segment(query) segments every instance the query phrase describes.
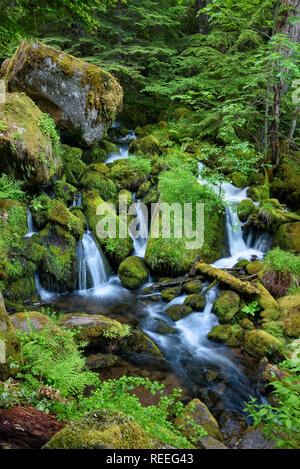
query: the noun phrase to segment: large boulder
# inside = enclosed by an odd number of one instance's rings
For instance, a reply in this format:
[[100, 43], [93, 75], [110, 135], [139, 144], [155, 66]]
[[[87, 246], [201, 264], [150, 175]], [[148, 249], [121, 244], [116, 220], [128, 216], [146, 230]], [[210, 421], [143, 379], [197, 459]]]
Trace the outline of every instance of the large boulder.
[[86, 415], [81, 419], [76, 422], [72, 422], [54, 436], [44, 447], [46, 449], [124, 449], [130, 450], [139, 449], [159, 449], [159, 444], [153, 441], [152, 437], [145, 432], [132, 418], [127, 416], [120, 411], [101, 409], [93, 412]]
[[10, 368], [10, 362], [13, 362], [17, 364], [22, 362], [21, 346], [19, 341], [16, 335], [14, 327], [8, 314], [6, 310], [2, 294], [0, 294], [0, 381], [4, 381], [11, 376], [12, 376], [18, 371], [17, 367]]
[[51, 115], [62, 132], [72, 141], [76, 140], [91, 145], [102, 138], [115, 119], [122, 106], [123, 92], [119, 83], [112, 75], [94, 65], [85, 62], [63, 52], [36, 41], [29, 41], [23, 40], [12, 58], [2, 68], [2, 74], [10, 91], [22, 91], [34, 99], [40, 108]]
[[246, 332], [245, 336], [245, 340], [244, 344], [246, 351], [255, 356], [261, 358], [268, 356], [280, 355], [281, 350], [284, 344], [281, 340], [262, 330], [255, 329]]
[[0, 173], [4, 172], [13, 173], [17, 179], [25, 179], [28, 186], [37, 186], [41, 184], [47, 184], [53, 181], [55, 174], [61, 169], [61, 160], [59, 154], [59, 141], [55, 142], [54, 134], [47, 130], [45, 126], [45, 117], [40, 110], [30, 98], [21, 93], [7, 93], [5, 103], [0, 103], [0, 119], [1, 123], [0, 136], [0, 151], [1, 155], [0, 164]]
[[278, 300], [279, 309], [280, 313], [280, 318], [281, 324], [283, 331], [287, 336], [296, 338], [300, 337], [300, 293], [294, 295], [283, 297]]
[[300, 222], [294, 223], [287, 223], [281, 226], [276, 232], [274, 238], [274, 245], [286, 250], [290, 250], [295, 252], [300, 253]]
[[220, 295], [214, 304], [213, 311], [218, 317], [221, 324], [225, 324], [230, 322], [234, 316], [239, 310], [240, 304], [240, 298], [238, 294], [232, 291], [222, 291]]
[[175, 421], [175, 426], [180, 428], [183, 435], [188, 439], [190, 439], [197, 436], [194, 428], [191, 423], [192, 422], [196, 425], [201, 425], [206, 431], [209, 436], [218, 440], [223, 440], [220, 431], [219, 426], [216, 420], [211, 413], [206, 405], [198, 399], [193, 399], [187, 406], [185, 411], [183, 415], [176, 418]]
[[122, 262], [119, 267], [119, 274], [122, 285], [129, 290], [133, 290], [139, 288], [146, 283], [149, 275], [143, 261], [138, 257], [129, 257]]

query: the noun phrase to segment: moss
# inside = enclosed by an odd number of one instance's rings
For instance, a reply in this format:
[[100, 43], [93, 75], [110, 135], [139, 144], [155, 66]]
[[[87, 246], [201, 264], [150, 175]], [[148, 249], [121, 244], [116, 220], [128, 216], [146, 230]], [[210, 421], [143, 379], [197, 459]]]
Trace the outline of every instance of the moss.
[[192, 312], [192, 308], [190, 306], [186, 305], [173, 305], [175, 306], [171, 306], [166, 310], [166, 314], [174, 321], [177, 321], [182, 319], [187, 316]]
[[121, 363], [121, 358], [115, 355], [111, 354], [104, 353], [106, 354], [101, 354], [91, 355], [87, 358], [86, 363], [88, 368], [92, 370], [96, 370], [108, 368], [118, 365]]
[[202, 283], [200, 280], [194, 280], [196, 281], [192, 281], [184, 283], [182, 287], [182, 291], [187, 294], [189, 295], [192, 294], [201, 293], [203, 288]]
[[54, 194], [56, 199], [61, 200], [64, 204], [69, 205], [73, 203], [75, 195], [76, 196], [78, 196], [78, 189], [70, 184], [62, 180], [60, 181], [56, 181], [54, 185]]
[[170, 302], [179, 294], [180, 289], [176, 287], [177, 288], [168, 288], [163, 290], [161, 294], [161, 298], [165, 301], [169, 303]]
[[48, 184], [53, 181], [55, 174], [60, 171], [61, 163], [59, 148], [54, 145], [50, 136], [42, 132], [40, 124], [43, 115], [30, 98], [21, 93], [7, 93], [5, 103], [0, 104], [0, 119], [7, 127], [5, 134], [0, 132], [0, 143], [1, 159], [0, 166], [1, 172], [6, 172], [13, 173], [17, 179], [27, 180], [27, 185], [33, 186], [37, 186], [41, 184]]
[[211, 413], [206, 405], [198, 399], [194, 399], [187, 405], [183, 416], [177, 417], [175, 420], [175, 426], [179, 427], [182, 434], [188, 439], [192, 441], [197, 440], [197, 435], [190, 422], [192, 421], [195, 425], [200, 425], [206, 430], [208, 435], [218, 440], [222, 439], [218, 423]]
[[151, 156], [160, 154], [160, 147], [159, 142], [154, 136], [150, 135], [147, 136], [142, 138], [140, 138], [132, 142], [129, 147], [129, 152], [132, 154], [139, 156], [144, 156], [151, 155]]
[[129, 257], [122, 262], [119, 267], [119, 275], [122, 285], [126, 288], [131, 290], [139, 288], [144, 284], [145, 284], [148, 279], [148, 272], [142, 260], [138, 257]]
[[101, 409], [90, 413], [85, 416], [77, 422], [72, 422], [62, 430], [55, 435], [44, 447], [46, 449], [125, 449], [129, 450], [136, 449], [152, 449], [160, 447], [154, 443], [152, 437], [145, 432], [133, 419], [118, 411]]
[[[101, 246], [109, 258], [115, 265], [119, 265], [131, 252], [133, 249], [133, 242], [129, 235], [125, 238], [119, 238], [118, 236], [120, 224], [124, 224], [116, 214], [116, 211], [112, 209], [112, 207], [106, 204], [100, 196], [93, 191], [83, 192], [83, 203], [90, 228], [95, 234]], [[97, 232], [97, 224], [107, 215], [97, 215], [97, 208], [104, 204], [105, 204], [103, 208], [107, 209], [107, 213], [111, 214], [112, 221], [115, 221], [116, 227], [116, 238], [102, 237]]]
[[235, 172], [230, 175], [233, 185], [239, 188], [244, 188], [248, 186], [248, 181], [246, 176], [241, 173]]
[[282, 348], [284, 344], [281, 340], [262, 330], [254, 329], [256, 330], [247, 331], [245, 335], [245, 340], [244, 345], [247, 352], [261, 358], [265, 356], [270, 356], [278, 354]]
[[191, 294], [185, 299], [184, 304], [192, 308], [193, 311], [203, 311], [206, 305], [206, 299], [204, 295], [200, 294]]
[[283, 163], [280, 167], [278, 167], [276, 176], [272, 182], [270, 186], [271, 196], [277, 198], [283, 203], [287, 204], [291, 208], [295, 210], [299, 209], [300, 203], [300, 170], [299, 163], [295, 162], [295, 159], [289, 158], [284, 158]]
[[126, 190], [127, 189], [122, 189], [118, 194], [118, 198], [120, 201], [120, 197], [125, 198], [126, 196], [127, 204], [127, 208], [131, 207], [130, 206], [133, 202], [133, 197], [130, 191]]
[[[14, 314], [10, 318], [16, 330], [20, 330], [23, 332], [29, 332], [32, 330], [39, 331], [45, 329], [49, 325], [50, 321], [50, 317], [35, 311], [29, 312], [22, 312]], [[53, 324], [53, 328], [59, 328]], [[28, 318], [30, 323], [28, 325]]]
[[242, 335], [242, 328], [236, 325], [234, 326], [227, 324], [225, 325], [217, 325], [210, 331], [208, 335], [208, 339], [214, 342], [219, 343], [223, 343], [228, 346], [233, 347], [238, 347], [241, 345]]
[[258, 272], [264, 268], [264, 266], [263, 262], [259, 261], [255, 261], [255, 262], [250, 263], [246, 266], [246, 270], [249, 275], [253, 275], [258, 273]]
[[280, 226], [284, 224], [289, 224], [293, 222], [300, 222], [300, 217], [284, 210], [282, 208], [278, 200], [274, 199], [268, 199], [261, 203], [259, 207], [255, 207], [250, 217], [249, 221], [253, 227], [257, 231], [267, 231], [273, 234], [277, 231]]
[[256, 186], [256, 187], [249, 188], [247, 192], [247, 196], [253, 200], [254, 202], [258, 202], [263, 201], [267, 199], [269, 199], [269, 187], [266, 183], [265, 185]]
[[[141, 160], [129, 159], [120, 159], [122, 160], [117, 160], [110, 165], [110, 171], [109, 176], [116, 184], [118, 183], [121, 187], [133, 192], [137, 192], [140, 186], [146, 181], [149, 176], [151, 168], [150, 166], [144, 167], [138, 164], [134, 164], [135, 162]], [[147, 171], [144, 170], [147, 169]]]
[[276, 232], [274, 238], [274, 246], [280, 247], [281, 249], [288, 250], [300, 253], [300, 223], [287, 223], [281, 226]]
[[278, 301], [279, 308], [280, 314], [280, 319], [283, 331], [288, 337], [292, 337], [296, 338], [300, 337], [300, 293], [297, 294], [281, 298]]
[[[113, 201], [115, 197], [117, 192], [115, 183], [110, 179], [105, 176], [97, 170], [99, 165], [90, 165], [84, 172], [80, 179], [80, 184], [87, 190], [93, 190], [99, 194], [101, 198], [105, 201]], [[99, 168], [100, 170], [103, 168]]]
[[252, 200], [246, 199], [242, 201], [241, 201], [238, 207], [237, 212], [239, 218], [242, 223], [243, 221], [243, 223], [247, 221], [249, 216], [254, 209], [255, 209], [255, 205]]
[[250, 261], [246, 260], [247, 259], [243, 259], [239, 261], [234, 265], [234, 268], [239, 267], [240, 267], [244, 269], [246, 268]]
[[176, 329], [173, 328], [169, 326], [166, 322], [162, 320], [158, 320], [158, 324], [156, 328], [156, 332], [160, 334], [172, 334], [176, 333]]
[[120, 342], [119, 347], [120, 353], [127, 354], [140, 354], [145, 355], [150, 357], [162, 359], [163, 357], [162, 353], [153, 341], [141, 330], [137, 329], [138, 330], [132, 330], [129, 336], [126, 337]]
[[147, 182], [142, 183], [138, 190], [137, 195], [136, 193], [136, 198], [138, 199], [142, 199], [149, 191], [151, 186], [151, 182], [149, 181], [145, 181]]
[[104, 150], [106, 154], [111, 153], [118, 153], [119, 151], [118, 146], [112, 142], [108, 141], [110, 140], [102, 139], [101, 142], [101, 146]]
[[253, 324], [248, 318], [244, 318], [241, 322], [240, 325], [243, 329], [248, 330], [252, 330], [254, 329], [254, 325]]
[[57, 200], [51, 200], [50, 202], [48, 214], [48, 220], [52, 223], [57, 224], [68, 230], [77, 238], [82, 238], [83, 234], [83, 227], [81, 221], [67, 209], [65, 205], [61, 202]]
[[63, 171], [66, 177], [68, 183], [76, 185], [80, 177], [86, 166], [82, 159], [82, 150], [78, 148], [72, 147], [65, 145], [61, 145], [61, 156], [63, 164]]
[[230, 322], [234, 316], [239, 310], [240, 304], [240, 298], [238, 294], [232, 291], [222, 291], [220, 295], [214, 304], [213, 308], [213, 312], [217, 315], [221, 324], [225, 324]]
[[10, 377], [15, 375], [19, 370], [17, 366], [13, 368], [10, 367], [11, 361], [17, 365], [23, 363], [23, 358], [21, 352], [21, 346], [15, 332], [15, 330], [10, 318], [5, 308], [4, 301], [2, 296], [0, 293], [0, 381], [4, 381]]
[[81, 222], [84, 229], [88, 228], [87, 227], [87, 222], [84, 214], [83, 211], [76, 207], [75, 206], [72, 210], [71, 208], [71, 213], [75, 216], [80, 219]]

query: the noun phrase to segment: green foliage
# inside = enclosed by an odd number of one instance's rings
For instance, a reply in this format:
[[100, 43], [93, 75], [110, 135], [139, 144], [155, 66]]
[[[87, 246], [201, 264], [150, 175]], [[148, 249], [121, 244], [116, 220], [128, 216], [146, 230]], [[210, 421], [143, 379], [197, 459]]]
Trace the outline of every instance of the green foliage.
[[256, 301], [250, 303], [240, 311], [247, 314], [248, 315], [255, 317], [256, 313], [260, 311], [261, 309], [258, 302]]
[[47, 114], [43, 113], [40, 120], [39, 124], [38, 124], [40, 129], [43, 134], [48, 136], [51, 140], [53, 144], [56, 151], [58, 151], [60, 144], [60, 138], [56, 129], [54, 120]]
[[119, 341], [126, 337], [130, 335], [131, 331], [131, 327], [127, 324], [120, 324], [122, 325], [115, 326], [113, 325], [103, 331], [103, 336], [110, 339], [114, 339], [114, 341]]
[[26, 199], [26, 195], [24, 191], [21, 189], [23, 185], [22, 181], [15, 180], [15, 178], [11, 175], [2, 174], [0, 178], [0, 200], [7, 199], [11, 199], [20, 201], [24, 201]]
[[283, 274], [290, 272], [292, 274], [296, 276], [300, 276], [300, 258], [289, 252], [281, 250], [280, 248], [275, 248], [269, 251], [263, 261], [267, 271], [277, 272]]
[[254, 421], [255, 428], [259, 427], [265, 436], [275, 441], [278, 448], [285, 449], [295, 449], [299, 447], [300, 429], [300, 412], [299, 401], [300, 385], [299, 381], [300, 363], [299, 359], [297, 363], [287, 359], [279, 365], [280, 369], [289, 375], [278, 381], [274, 380], [270, 385], [274, 388], [273, 394], [277, 402], [277, 405], [266, 404], [262, 406], [257, 404], [254, 397], [246, 406], [247, 411]]

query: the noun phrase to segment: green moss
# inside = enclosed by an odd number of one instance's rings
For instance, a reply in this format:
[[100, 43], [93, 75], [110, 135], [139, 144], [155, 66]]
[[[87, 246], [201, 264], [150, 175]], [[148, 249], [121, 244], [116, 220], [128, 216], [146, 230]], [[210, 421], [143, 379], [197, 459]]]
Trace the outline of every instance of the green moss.
[[158, 155], [160, 154], [160, 147], [159, 142], [154, 136], [150, 135], [147, 136], [142, 138], [140, 138], [132, 142], [129, 147], [129, 152], [137, 156]]
[[70, 147], [66, 145], [61, 145], [61, 156], [63, 164], [63, 171], [66, 177], [67, 182], [71, 184], [75, 184], [76, 185], [80, 178], [80, 177], [86, 166], [82, 159], [82, 150], [78, 148]]
[[267, 184], [263, 185], [254, 187], [248, 189], [247, 194], [247, 196], [253, 200], [254, 202], [258, 202], [263, 201], [267, 199], [269, 199], [269, 186]]
[[242, 201], [241, 201], [238, 207], [237, 213], [240, 220], [243, 223], [247, 221], [249, 216], [254, 209], [255, 209], [255, 205], [252, 200], [246, 199]]
[[175, 306], [171, 306], [166, 310], [166, 314], [174, 321], [177, 321], [182, 319], [187, 316], [192, 312], [192, 308], [190, 306], [186, 305], [173, 305]]
[[201, 293], [203, 288], [202, 283], [200, 280], [194, 280], [196, 281], [191, 281], [183, 284], [182, 291], [185, 293], [189, 295], [192, 294]]
[[104, 150], [106, 154], [111, 153], [118, 153], [119, 151], [118, 146], [112, 142], [108, 141], [110, 140], [102, 139], [101, 142], [101, 146]]
[[286, 223], [279, 228], [275, 234], [274, 239], [274, 246], [280, 247], [281, 249], [288, 250], [298, 253], [300, 253], [300, 223]]
[[75, 187], [68, 183], [62, 180], [60, 181], [56, 181], [54, 185], [54, 194], [56, 199], [61, 200], [64, 204], [69, 205], [73, 203], [74, 197], [76, 195], [78, 195], [78, 191]]
[[244, 345], [247, 352], [261, 358], [265, 356], [270, 356], [274, 355], [279, 354], [284, 344], [281, 340], [262, 330], [254, 329], [256, 330], [247, 331], [245, 335], [245, 340]]
[[216, 420], [210, 412], [207, 406], [198, 399], [195, 399], [187, 405], [183, 416], [177, 417], [174, 425], [181, 428], [181, 433], [188, 439], [192, 441], [196, 439], [197, 441], [197, 435], [190, 422], [193, 421], [197, 425], [201, 425], [206, 431], [208, 435], [219, 440], [223, 439], [220, 432], [219, 426]]
[[105, 201], [110, 201], [114, 200], [117, 192], [115, 183], [110, 179], [106, 177], [100, 172], [97, 171], [98, 165], [90, 165], [83, 174], [80, 179], [80, 184], [87, 190], [93, 190], [99, 194], [101, 198]]
[[230, 177], [232, 181], [233, 185], [239, 188], [244, 188], [248, 186], [248, 181], [246, 176], [241, 173], [236, 172], [231, 174]]
[[168, 288], [163, 290], [161, 294], [161, 298], [165, 301], [169, 303], [170, 302], [179, 294], [180, 289], [176, 287], [177, 288]]
[[122, 262], [119, 267], [119, 275], [122, 285], [126, 288], [131, 290], [139, 288], [144, 284], [145, 284], [148, 279], [148, 272], [143, 262], [140, 258], [136, 257], [129, 257]]
[[253, 275], [256, 274], [264, 268], [264, 266], [263, 262], [259, 261], [255, 261], [255, 262], [250, 263], [246, 266], [246, 270], [249, 275]]
[[99, 163], [103, 163], [105, 162], [107, 158], [107, 154], [104, 148], [100, 148], [98, 143], [95, 143], [92, 147], [84, 150], [83, 155], [83, 160], [86, 164]]
[[145, 181], [147, 182], [142, 183], [136, 195], [137, 200], [138, 199], [142, 199], [149, 191], [151, 186], [151, 182], [149, 181]]
[[241, 345], [242, 337], [242, 328], [236, 325], [233, 326], [229, 324], [224, 325], [218, 325], [213, 328], [208, 335], [208, 339], [214, 342], [219, 343], [223, 343], [228, 346], [233, 347], [238, 347]]
[[232, 291], [222, 291], [220, 295], [214, 304], [213, 308], [213, 312], [217, 315], [221, 324], [225, 324], [230, 322], [234, 316], [239, 310], [240, 304], [240, 298], [238, 294]]
[[45, 445], [44, 449], [125, 449], [129, 450], [136, 449], [151, 449], [159, 447], [153, 441], [151, 436], [146, 433], [133, 419], [118, 411], [101, 409], [90, 413], [77, 422], [72, 422], [57, 434]]
[[83, 234], [83, 227], [81, 221], [69, 211], [63, 203], [57, 200], [51, 200], [49, 206], [48, 216], [48, 220], [52, 223], [57, 224], [65, 228], [71, 232], [74, 236], [78, 238], [82, 238]]
[[151, 357], [163, 359], [163, 355], [154, 342], [141, 330], [137, 329], [138, 330], [132, 330], [129, 336], [126, 337], [120, 342], [119, 347], [120, 353], [129, 354], [136, 353], [144, 355]]
[[206, 305], [206, 299], [204, 295], [200, 294], [191, 294], [185, 299], [184, 304], [192, 308], [193, 311], [203, 311]]
[[293, 295], [284, 297], [279, 299], [278, 302], [280, 314], [280, 320], [283, 332], [287, 336], [296, 338], [300, 337], [300, 293]]

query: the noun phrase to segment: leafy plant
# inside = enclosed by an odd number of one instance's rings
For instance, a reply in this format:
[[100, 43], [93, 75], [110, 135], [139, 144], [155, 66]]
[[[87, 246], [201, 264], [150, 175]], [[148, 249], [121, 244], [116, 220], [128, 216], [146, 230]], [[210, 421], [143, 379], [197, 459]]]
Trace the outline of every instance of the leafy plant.
[[242, 309], [242, 312], [248, 315], [255, 317], [256, 313], [260, 311], [261, 309], [258, 302], [256, 301], [249, 303], [247, 306]]
[[0, 178], [0, 200], [7, 199], [12, 199], [20, 201], [24, 201], [26, 199], [26, 195], [24, 191], [21, 189], [23, 185], [23, 182], [17, 180], [11, 175], [2, 174]]

